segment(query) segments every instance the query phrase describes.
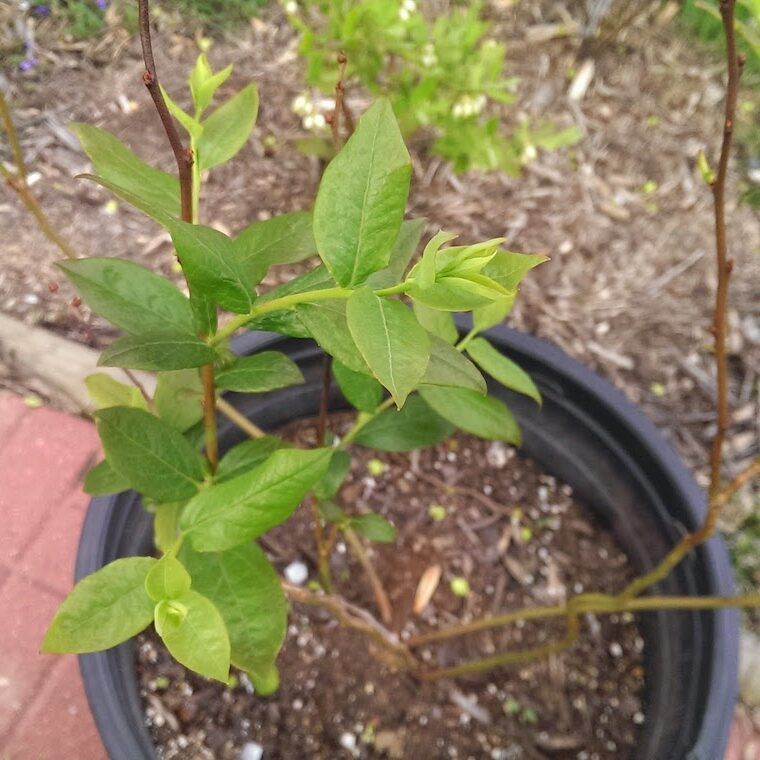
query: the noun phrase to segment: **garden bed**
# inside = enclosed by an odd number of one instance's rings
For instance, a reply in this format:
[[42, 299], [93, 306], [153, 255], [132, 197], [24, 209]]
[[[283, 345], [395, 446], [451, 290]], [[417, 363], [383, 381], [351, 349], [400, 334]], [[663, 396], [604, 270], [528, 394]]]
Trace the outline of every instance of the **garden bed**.
[[[643, 639], [631, 617], [585, 618], [579, 643], [563, 655], [482, 675], [422, 684], [407, 675], [393, 673], [370, 654], [366, 637], [336, 625], [328, 613], [295, 605], [284, 648], [278, 660], [283, 683], [274, 698], [253, 697], [244, 676], [233, 689], [197, 677], [175, 663], [152, 633], [141, 637], [137, 650], [141, 687], [152, 735], [164, 758], [237, 758], [247, 741], [262, 744], [266, 758], [323, 757], [359, 757], [494, 758], [587, 757], [624, 759], [631, 754], [643, 716]], [[393, 545], [372, 544], [373, 560], [394, 608], [391, 628], [403, 637], [524, 605], [557, 603], [574, 591], [617, 592], [634, 574], [612, 537], [573, 496], [572, 491], [503, 444], [458, 435], [438, 447], [411, 454], [381, 454], [378, 459], [386, 467], [381, 475], [369, 475], [380, 470], [374, 454], [356, 447], [353, 471], [343, 490], [343, 502], [382, 514], [396, 525], [399, 535]], [[563, 636], [562, 623], [546, 622], [484, 633], [422, 649], [422, 656], [433, 668], [500, 651], [538, 645]], [[267, 535], [265, 545], [280, 570], [294, 560], [306, 562], [314, 578], [313, 539], [308, 510], [302, 508], [289, 522]], [[373, 595], [361, 568], [343, 545], [336, 554], [332, 570], [341, 592], [352, 601], [373, 610]], [[439, 587], [419, 617], [412, 610], [415, 589], [425, 569], [437, 563], [444, 569]], [[286, 437], [313, 445], [312, 423], [291, 424]], [[449, 585], [454, 577], [467, 579], [471, 593], [459, 598]], [[434, 521], [428, 508], [443, 506], [447, 516]]]

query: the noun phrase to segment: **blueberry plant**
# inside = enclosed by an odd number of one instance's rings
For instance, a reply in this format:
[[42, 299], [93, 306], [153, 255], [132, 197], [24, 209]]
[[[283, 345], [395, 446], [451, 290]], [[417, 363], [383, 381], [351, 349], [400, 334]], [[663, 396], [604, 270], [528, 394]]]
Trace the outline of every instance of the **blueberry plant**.
[[[202, 174], [233, 158], [248, 139], [256, 119], [259, 98], [252, 83], [212, 111], [211, 102], [232, 69], [213, 72], [202, 54], [189, 79], [192, 109], [186, 113], [158, 85], [150, 66], [145, 78], [154, 95], [187, 132], [190, 149], [184, 159], [185, 198], [178, 179], [148, 165], [107, 131], [82, 124], [72, 126], [97, 171], [91, 178], [147, 214], [169, 231], [189, 289], [189, 298], [171, 282], [130, 261], [102, 257], [67, 260], [58, 265], [86, 304], [125, 333], [102, 352], [100, 365], [159, 373], [154, 397], [100, 374], [87, 380], [98, 409], [94, 415], [106, 458], [89, 473], [85, 487], [93, 495], [134, 488], [155, 516], [156, 557], [121, 558], [80, 582], [59, 610], [44, 640], [46, 651], [84, 652], [112, 647], [152, 623], [175, 659], [204, 675], [226, 681], [231, 663], [249, 672], [259, 691], [269, 691], [277, 682], [274, 662], [285, 632], [286, 601], [277, 575], [254, 540], [289, 517], [311, 491], [318, 536], [328, 526], [381, 541], [393, 540], [395, 529], [378, 514], [354, 515], [334, 500], [350, 464], [349, 443], [397, 452], [435, 444], [459, 428], [481, 436], [519, 443], [520, 429], [505, 403], [489, 395], [482, 370], [504, 384], [539, 400], [538, 391], [526, 373], [492, 347], [479, 333], [501, 321], [512, 307], [521, 278], [547, 257], [504, 251], [501, 238], [472, 245], [454, 245], [455, 234], [441, 231], [426, 243], [419, 262], [409, 267], [423, 233], [424, 221], [404, 218], [412, 165], [389, 102], [380, 98], [369, 108], [322, 177], [313, 211], [289, 213], [249, 226], [233, 238], [198, 222]], [[229, 340], [238, 329], [264, 329], [317, 342], [331, 358], [333, 378], [357, 412], [356, 422], [344, 438], [323, 439], [314, 449], [295, 448], [274, 435], [259, 435], [218, 457], [215, 413], [218, 393], [263, 393], [304, 381], [297, 364], [276, 350], [239, 358], [230, 352]], [[256, 289], [271, 267], [319, 256], [320, 264], [263, 296]], [[472, 312], [475, 327], [461, 340], [451, 312]], [[319, 537], [322, 583], [330, 585], [327, 546]], [[220, 310], [235, 315], [220, 323]]]
[[[252, 84], [212, 110], [212, 102], [231, 69], [213, 72], [202, 55], [190, 76], [191, 111], [182, 110], [159, 86], [152, 55], [147, 0], [140, 0], [140, 25], [146, 69], [144, 76], [177, 161], [179, 179], [146, 164], [108, 132], [81, 124], [74, 127], [98, 174], [90, 177], [162, 225], [172, 238], [189, 296], [169, 281], [129, 261], [111, 258], [79, 259], [50, 225], [28, 188], [21, 149], [2, 96], [0, 114], [18, 170], [13, 174], [0, 162], [3, 175], [68, 259], [59, 265], [85, 303], [125, 333], [102, 352], [101, 365], [123, 368], [135, 387], [100, 374], [87, 378], [105, 458], [87, 475], [85, 490], [94, 495], [134, 489], [154, 516], [155, 556], [121, 558], [80, 581], [57, 611], [42, 645], [49, 652], [90, 652], [113, 647], [153, 624], [173, 657], [204, 676], [227, 682], [231, 665], [248, 672], [259, 694], [272, 693], [279, 683], [276, 661], [286, 630], [287, 599], [321, 607], [370, 638], [379, 657], [422, 678], [455, 676], [561, 651], [577, 640], [582, 615], [669, 609], [703, 609], [760, 604], [758, 595], [724, 598], [641, 596], [714, 532], [722, 506], [741, 485], [760, 472], [759, 459], [727, 485], [721, 482], [721, 454], [727, 426], [726, 306], [732, 263], [727, 254], [724, 192], [742, 59], [735, 52], [732, 0], [720, 3], [728, 42], [729, 82], [720, 161], [714, 172], [702, 156], [700, 166], [714, 196], [718, 282], [715, 310], [718, 430], [711, 451], [711, 480], [705, 524], [682, 538], [655, 568], [614, 595], [581, 592], [559, 605], [517, 610], [423, 634], [402, 643], [387, 627], [389, 605], [361, 540], [393, 542], [396, 531], [380, 514], [357, 514], [352, 504], [340, 503], [339, 489], [350, 468], [351, 445], [387, 451], [407, 451], [436, 444], [458, 430], [519, 445], [521, 431], [506, 405], [489, 394], [485, 376], [540, 403], [538, 389], [524, 372], [489, 343], [483, 333], [508, 315], [523, 278], [546, 257], [503, 250], [501, 239], [454, 246], [455, 234], [440, 230], [420, 247], [424, 223], [404, 217], [412, 166], [390, 103], [380, 98], [368, 108], [324, 172], [313, 210], [285, 214], [247, 227], [233, 238], [198, 222], [203, 173], [234, 157], [246, 142], [257, 118], [258, 96]], [[298, 365], [277, 350], [241, 357], [230, 352], [230, 337], [244, 329], [263, 329], [316, 342], [328, 356], [315, 446], [301, 449], [242, 417], [223, 399], [223, 392], [264, 393], [303, 382]], [[567, 635], [545, 644], [433, 670], [413, 653], [422, 644], [526, 619], [564, 618]], [[303, 501], [311, 504], [321, 592], [281, 581], [256, 540], [288, 519]], [[381, 621], [341, 598], [330, 578], [330, 551], [341, 532], [373, 584]], [[357, 412], [342, 438], [326, 431], [327, 398], [333, 381]], [[320, 263], [268, 293], [259, 290], [269, 267], [318, 259]], [[251, 439], [218, 454], [217, 410], [248, 431]], [[156, 393], [148, 393], [135, 370], [157, 372]], [[460, 336], [451, 313], [471, 313], [471, 330]], [[339, 86], [333, 122], [334, 137], [339, 138], [342, 90]], [[190, 148], [184, 147], [173, 118], [187, 131]]]
[[[539, 148], [551, 150], [576, 143], [581, 136], [577, 128], [559, 129], [548, 123], [533, 124], [526, 118], [521, 119], [510, 134], [506, 134], [494, 109], [514, 102], [517, 78], [505, 76], [505, 45], [487, 37], [491, 25], [481, 18], [481, 4], [476, 2], [438, 14], [433, 22], [424, 16], [415, 0], [362, 0], [356, 3], [345, 0], [293, 0], [283, 3], [290, 22], [300, 35], [300, 51], [306, 61], [306, 83], [328, 94], [334, 85], [334, 60], [339, 51], [346, 52], [349, 62], [348, 74], [372, 95], [388, 97], [405, 136], [410, 136], [424, 128], [434, 135], [431, 152], [450, 161], [458, 173], [471, 168], [519, 174], [521, 167], [534, 158]], [[324, 120], [317, 104], [305, 93], [294, 100], [293, 109], [303, 117], [304, 126], [319, 132]], [[311, 150], [325, 148], [318, 138], [303, 142]]]

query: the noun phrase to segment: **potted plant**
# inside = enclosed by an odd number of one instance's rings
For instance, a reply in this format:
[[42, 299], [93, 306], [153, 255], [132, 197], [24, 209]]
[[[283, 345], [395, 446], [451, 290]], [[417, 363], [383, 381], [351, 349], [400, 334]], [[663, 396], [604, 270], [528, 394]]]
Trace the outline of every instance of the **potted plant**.
[[[500, 702], [511, 729], [537, 721], [530, 708], [477, 675], [582, 647], [587, 625], [617, 615], [627, 626], [638, 612], [646, 664], [645, 710], [619, 746], [605, 736], [604, 752], [646, 758], [719, 757], [725, 745], [734, 695], [738, 623], [729, 607], [758, 604], [758, 597], [731, 597], [731, 574], [723, 546], [711, 537], [721, 506], [758, 465], [727, 486], [720, 482], [720, 456], [727, 418], [725, 361], [727, 260], [723, 198], [740, 61], [733, 46], [733, 0], [722, 3], [729, 53], [729, 80], [723, 148], [716, 175], [700, 160], [715, 195], [719, 283], [715, 322], [719, 420], [708, 505], [677, 457], [643, 416], [605, 382], [544, 342], [499, 327], [511, 308], [522, 279], [547, 258], [502, 250], [500, 240], [454, 246], [455, 235], [441, 230], [426, 243], [418, 262], [411, 264], [424, 230], [421, 221], [403, 219], [412, 167], [390, 105], [380, 99], [365, 112], [342, 147], [340, 120], [343, 83], [339, 81], [332, 127], [337, 154], [325, 171], [312, 213], [302, 211], [254, 224], [233, 239], [198, 222], [202, 173], [233, 157], [249, 137], [259, 104], [253, 85], [205, 115], [230, 69], [214, 73], [201, 55], [189, 81], [195, 112], [184, 112], [159, 86], [153, 59], [147, 1], [140, 0], [140, 26], [146, 69], [144, 77], [177, 160], [179, 179], [146, 165], [110, 134], [81, 124], [76, 131], [98, 174], [93, 178], [169, 230], [187, 283], [188, 296], [168, 281], [125, 260], [69, 257], [60, 267], [90, 307], [126, 333], [103, 351], [100, 364], [123, 368], [134, 380], [134, 388], [100, 375], [88, 379], [105, 457], [87, 476], [86, 490], [96, 496], [87, 516], [77, 566], [78, 583], [57, 613], [42, 644], [46, 652], [80, 652], [85, 684], [105, 745], [113, 758], [154, 757], [139, 698], [133, 638], [152, 625], [173, 659], [227, 691], [232, 669], [249, 680], [258, 701], [294, 685], [279, 676], [277, 658], [286, 636], [288, 603], [318, 609], [362, 638], [353, 668], [370, 671], [372, 655], [401, 691], [457, 678]], [[490, 468], [504, 469], [511, 451], [492, 442], [519, 446], [535, 465], [514, 459], [509, 469], [532, 474], [532, 483], [567, 484], [564, 509], [579, 519], [570, 495], [586, 504], [609, 530], [582, 525], [587, 538], [567, 542], [598, 549], [586, 577], [589, 587], [557, 591], [549, 572], [545, 590], [554, 603], [482, 610], [488, 591], [477, 574], [451, 573], [429, 556], [408, 585], [384, 583], [377, 567], [407, 569], [406, 552], [370, 552], [365, 541], [392, 545], [397, 527], [357, 495], [357, 459], [376, 480], [386, 470], [485, 505], [492, 513], [477, 529], [501, 526], [495, 564], [485, 548], [478, 568], [498, 582], [507, 569], [523, 588], [536, 581], [501, 558], [510, 540], [529, 554], [533, 529], [559, 535], [550, 511], [524, 522], [522, 509], [493, 500], [480, 482], [446, 480], [445, 462], [460, 462], [485, 482]], [[293, 538], [304, 525], [313, 533], [311, 586], [293, 574], [283, 582], [260, 545]], [[445, 753], [446, 743], [379, 747], [375, 722], [360, 733], [320, 738], [328, 755]], [[444, 504], [401, 504], [395, 491], [391, 514], [410, 540], [449, 518]], [[303, 261], [317, 255], [322, 262], [265, 295], [256, 288], [271, 265]], [[466, 714], [489, 726], [493, 716], [456, 688], [448, 693]], [[588, 747], [543, 732], [544, 751], [584, 753]], [[436, 589], [448, 592], [448, 625], [429, 612]], [[19, 176], [10, 179], [24, 201], [35, 209], [19, 160]], [[354, 555], [351, 583], [341, 576], [340, 548]], [[133, 371], [158, 372], [156, 393], [149, 393]], [[509, 748], [476, 738], [492, 757], [508, 757]], [[292, 757], [296, 746], [284, 735], [274, 751]], [[631, 563], [621, 571], [611, 534]], [[433, 459], [399, 458], [427, 447]], [[504, 630], [527, 630], [516, 647]], [[178, 135], [174, 117], [189, 134], [189, 150]], [[368, 601], [361, 607], [352, 599], [359, 585]], [[455, 429], [468, 434], [448, 444]], [[368, 461], [361, 449], [381, 453]]]

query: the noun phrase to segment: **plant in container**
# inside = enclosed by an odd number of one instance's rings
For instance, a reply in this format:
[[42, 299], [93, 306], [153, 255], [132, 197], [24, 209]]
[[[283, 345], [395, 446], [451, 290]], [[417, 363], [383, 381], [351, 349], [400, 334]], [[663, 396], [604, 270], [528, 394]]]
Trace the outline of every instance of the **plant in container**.
[[[44, 638], [45, 651], [82, 653], [87, 692], [112, 757], [151, 757], [153, 750], [140, 713], [128, 641], [151, 625], [173, 659], [203, 677], [230, 685], [232, 667], [245, 674], [260, 697], [302, 686], [280, 678], [277, 662], [287, 631], [288, 602], [319, 608], [360, 638], [399, 690], [484, 672], [582, 647], [584, 619], [642, 613], [640, 625], [647, 644], [647, 716], [644, 729], [605, 751], [644, 758], [717, 757], [725, 746], [735, 676], [736, 622], [724, 608], [760, 604], [756, 596], [733, 597], [725, 553], [711, 537], [722, 504], [760, 468], [757, 462], [726, 487], [721, 482], [721, 450], [727, 422], [725, 318], [729, 274], [723, 199], [741, 62], [734, 51], [732, 0], [722, 3], [729, 53], [729, 84], [723, 145], [717, 171], [699, 160], [715, 197], [719, 284], [715, 313], [719, 425], [711, 456], [712, 477], [706, 514], [698, 490], [673, 454], [639, 413], [602, 381], [545, 343], [501, 329], [523, 279], [547, 257], [506, 251], [499, 239], [457, 246], [455, 233], [438, 231], [414, 261], [425, 223], [404, 218], [412, 165], [389, 102], [376, 100], [341, 146], [341, 85], [331, 125], [337, 154], [324, 173], [313, 209], [255, 223], [233, 238], [198, 222], [203, 173], [234, 157], [249, 137], [259, 108], [253, 84], [208, 113], [230, 69], [214, 73], [201, 55], [189, 79], [193, 111], [184, 111], [159, 85], [153, 58], [147, 0], [140, 0], [140, 26], [146, 69], [144, 77], [177, 160], [179, 179], [149, 166], [103, 129], [74, 127], [98, 174], [90, 177], [148, 215], [170, 233], [190, 295], [145, 268], [113, 258], [79, 259], [49, 225], [26, 184], [23, 160], [4, 102], [0, 103], [19, 171], [6, 178], [68, 258], [60, 266], [89, 307], [124, 331], [101, 355], [101, 365], [124, 368], [132, 386], [98, 374], [88, 379], [105, 458], [87, 476], [86, 490], [95, 496], [83, 534], [76, 586], [57, 612]], [[496, 547], [529, 545], [536, 531], [559, 535], [551, 510], [507, 508], [479, 483], [443, 480], [445, 461], [478, 462], [477, 478], [505, 466], [512, 454], [496, 442], [520, 446], [547, 472], [565, 482], [609, 524], [639, 577], [601, 562], [615, 548], [609, 535], [597, 534], [599, 572], [586, 579], [593, 589], [561, 593], [549, 572], [542, 606], [483, 608], [489, 592], [466, 564], [444, 571], [439, 562], [409, 563], [422, 528], [449, 521], [447, 504], [403, 500], [409, 484], [391, 495], [395, 504], [373, 512], [357, 491], [357, 461], [373, 482], [400, 471], [391, 453], [413, 452], [408, 480], [432, 484], [442, 502], [456, 494], [491, 512], [478, 530], [498, 524], [504, 529]], [[300, 525], [312, 531], [314, 582], [304, 587], [304, 567], [290, 565], [281, 581], [262, 545], [276, 555], [282, 540], [301, 541]], [[388, 514], [405, 523], [403, 551], [384, 555], [406, 572], [405, 584], [386, 585], [366, 542], [392, 544], [398, 533]], [[501, 702], [510, 732], [540, 721], [534, 706], [487, 684]], [[266, 294], [257, 288], [271, 266], [314, 259], [321, 262]], [[363, 572], [375, 611], [349, 600], [345, 572]], [[488, 726], [492, 716], [455, 687], [450, 696], [465, 713]], [[360, 755], [354, 733], [322, 748]], [[511, 575], [526, 589], [536, 585], [535, 577], [504, 561]], [[440, 735], [432, 747], [410, 740], [403, 752], [443, 752]], [[544, 737], [546, 751], [584, 749], [576, 743]], [[448, 588], [442, 612], [411, 624]], [[381, 754], [379, 738], [369, 723], [360, 740]], [[524, 465], [538, 493], [553, 484]], [[276, 434], [288, 423], [316, 415], [316, 423]], [[134, 372], [157, 372], [153, 394]], [[278, 750], [285, 755], [306, 749], [283, 738]], [[474, 636], [477, 646], [451, 650], [450, 642]], [[184, 146], [173, 118], [188, 132], [190, 148]], [[476, 740], [494, 756], [506, 748]], [[530, 627], [543, 619], [561, 624], [547, 629]], [[535, 635], [504, 637], [504, 628]], [[344, 551], [356, 557], [351, 566], [339, 560]], [[350, 408], [354, 412], [330, 417], [329, 410]], [[474, 557], [482, 571], [494, 559]], [[443, 641], [437, 661], [429, 646]], [[352, 667], [373, 668], [360, 656]]]

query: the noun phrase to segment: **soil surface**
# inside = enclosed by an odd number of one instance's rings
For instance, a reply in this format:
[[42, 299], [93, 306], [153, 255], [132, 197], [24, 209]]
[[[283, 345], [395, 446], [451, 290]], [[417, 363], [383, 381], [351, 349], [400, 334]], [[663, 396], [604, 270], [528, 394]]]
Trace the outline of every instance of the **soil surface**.
[[[214, 758], [237, 760], [246, 742], [262, 745], [265, 759], [322, 758], [571, 758], [581, 760], [629, 757], [642, 721], [643, 641], [632, 616], [586, 617], [578, 644], [551, 658], [476, 675], [422, 684], [381, 664], [364, 636], [336, 625], [329, 613], [295, 604], [279, 664], [283, 685], [273, 698], [256, 698], [245, 675], [233, 689], [190, 674], [171, 659], [153, 632], [142, 635], [137, 653], [140, 682], [150, 731], [164, 758]], [[572, 491], [503, 444], [458, 435], [437, 447], [413, 454], [378, 454], [356, 447], [352, 471], [340, 494], [341, 503], [353, 505], [356, 512], [377, 511], [395, 524], [398, 535], [394, 544], [371, 544], [370, 554], [393, 607], [392, 629], [404, 639], [421, 632], [528, 605], [556, 604], [575, 591], [617, 592], [633, 574], [610, 534], [573, 497]], [[562, 625], [553, 621], [499, 629], [416, 650], [430, 667], [442, 667], [508, 650], [537, 646], [563, 637]], [[263, 542], [279, 571], [293, 561], [303, 561], [315, 577], [310, 511], [302, 507], [291, 520], [268, 534]], [[338, 541], [331, 565], [339, 592], [349, 600], [376, 613], [373, 594], [361, 568], [346, 545]], [[424, 571], [437, 564], [442, 570], [441, 581], [421, 615], [413, 612], [414, 595]], [[302, 424], [291, 427], [285, 437], [309, 444], [314, 429]], [[450, 581], [464, 577], [471, 588], [465, 597], [454, 595]], [[434, 521], [429, 507], [444, 507], [445, 517]]]
[[[519, 75], [518, 102], [498, 111], [508, 131], [524, 115], [561, 126], [578, 124], [584, 137], [575, 149], [540, 154], [519, 178], [473, 172], [455, 177], [446, 163], [426, 155], [424, 136], [412, 146], [415, 168], [408, 214], [427, 217], [430, 235], [442, 227], [460, 233], [462, 242], [505, 236], [512, 250], [547, 252], [553, 259], [528, 277], [510, 323], [553, 341], [621, 387], [668, 434], [686, 461], [704, 476], [708, 445], [714, 432], [714, 389], [710, 327], [714, 276], [711, 197], [693, 165], [699, 147], [715, 157], [722, 124], [723, 64], [684, 35], [657, 2], [613, 3], [599, 38], [591, 46], [558, 31], [584, 22], [581, 1], [509, 2], [494, 0], [485, 6], [496, 36], [508, 45], [508, 74]], [[10, 99], [28, 161], [38, 175], [34, 188], [55, 224], [83, 255], [123, 255], [172, 277], [173, 254], [167, 235], [123, 204], [109, 207], [109, 194], [72, 176], [88, 169], [88, 161], [64, 125], [82, 119], [113, 131], [146, 159], [171, 170], [172, 158], [143, 84], [138, 40], [114, 25], [100, 39], [75, 44], [61, 39], [45, 18], [36, 27], [38, 66], [29, 72], [6, 71]], [[221, 94], [228, 95], [252, 79], [260, 86], [262, 107], [252, 140], [232, 164], [211, 173], [204, 191], [203, 220], [232, 233], [258, 218], [311, 206], [321, 169], [318, 160], [300, 154], [295, 141], [308, 135], [291, 109], [292, 98], [305, 88], [296, 40], [276, 5], [258, 19], [215, 40], [208, 54], [215, 68], [234, 61], [235, 71]], [[758, 378], [760, 374], [760, 318], [757, 295], [760, 278], [760, 219], [757, 212], [736, 202], [744, 158], [738, 151], [729, 183], [731, 256], [736, 260], [731, 289], [731, 404], [734, 411], [727, 452], [727, 477], [741, 470], [758, 452]], [[11, 230], [0, 246], [0, 310], [100, 347], [111, 333], [107, 325], [69, 304], [74, 292], [64, 283], [52, 294], [48, 285], [61, 279], [52, 264], [59, 257], [9, 190], [0, 188], [0, 229]], [[168, 13], [157, 18], [156, 46], [160, 79], [177, 100], [187, 103], [185, 77], [197, 53], [197, 33]], [[595, 72], [583, 99], [568, 99], [570, 81], [588, 54]], [[14, 3], [0, 7], [0, 45], [12, 46], [16, 28]], [[6, 358], [0, 383], [22, 391], [34, 386]], [[367, 102], [362, 93], [349, 85], [348, 100], [358, 113]], [[274, 271], [264, 283], [268, 287], [288, 274]], [[757, 93], [745, 88], [741, 100], [757, 100]], [[757, 115], [741, 116], [741, 129]]]

